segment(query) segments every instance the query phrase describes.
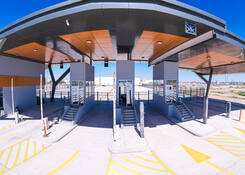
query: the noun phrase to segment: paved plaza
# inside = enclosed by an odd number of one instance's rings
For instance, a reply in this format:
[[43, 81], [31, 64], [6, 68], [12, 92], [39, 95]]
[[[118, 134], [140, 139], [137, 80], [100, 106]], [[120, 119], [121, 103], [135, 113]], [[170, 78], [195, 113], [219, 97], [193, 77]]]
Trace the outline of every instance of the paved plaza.
[[[102, 174], [115, 175], [140, 174], [144, 175], [173, 174], [178, 174], [182, 175], [191, 174], [214, 174], [232, 174], [241, 175], [245, 173], [245, 122], [237, 122], [238, 116], [238, 111], [232, 111], [231, 118], [229, 119], [220, 115], [211, 116], [207, 124], [214, 128], [214, 132], [203, 137], [198, 137], [185, 130], [174, 123], [155, 110], [152, 106], [146, 104], [145, 125], [145, 141], [148, 146], [144, 151], [131, 150], [121, 153], [111, 152], [110, 148], [113, 143], [112, 130], [112, 105], [108, 104], [96, 105], [83, 121], [57, 142], [51, 143], [46, 142], [48, 139], [40, 137], [42, 125], [39, 119], [26, 120], [16, 125], [13, 119], [3, 118], [0, 123], [0, 143], [1, 147], [0, 156], [0, 174], [24, 175], [41, 174]], [[122, 141], [130, 143], [136, 137], [140, 138], [137, 134], [132, 134], [132, 138], [126, 137], [121, 137]], [[48, 113], [47, 116], [53, 117], [58, 111]], [[130, 128], [125, 127], [121, 132], [127, 132]], [[133, 143], [136, 148], [138, 141]], [[55, 131], [51, 130], [50, 136]]]

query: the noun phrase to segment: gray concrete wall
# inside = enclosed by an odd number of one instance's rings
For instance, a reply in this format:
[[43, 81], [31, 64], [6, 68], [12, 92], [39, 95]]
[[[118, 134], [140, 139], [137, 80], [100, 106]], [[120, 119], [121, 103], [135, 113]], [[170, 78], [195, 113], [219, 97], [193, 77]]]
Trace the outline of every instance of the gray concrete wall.
[[[21, 76], [39, 77], [41, 73], [45, 78], [45, 72], [44, 74], [45, 66], [45, 65], [40, 63], [23, 60], [18, 59], [0, 55], [0, 75]], [[15, 107], [18, 106], [23, 109], [29, 108], [36, 105], [37, 104], [36, 95], [36, 86], [23, 86], [21, 87], [14, 87], [14, 93]], [[4, 87], [3, 90], [3, 103], [6, 115], [7, 114], [12, 113], [12, 106], [11, 91], [11, 87]]]
[[87, 63], [71, 63], [70, 72], [70, 78], [71, 82], [73, 80], [80, 80], [85, 81], [85, 64]]
[[93, 107], [95, 103], [94, 102], [94, 95], [90, 96], [91, 97], [86, 98], [86, 81], [94, 81], [94, 68], [93, 66], [83, 62], [81, 64], [81, 62], [79, 63], [72, 63], [71, 65], [70, 78], [71, 82], [73, 80], [82, 80], [84, 83], [84, 105], [79, 107], [79, 110], [75, 118], [75, 123], [79, 123]]
[[133, 84], [133, 89], [132, 94], [133, 98], [133, 102], [134, 104], [135, 85], [135, 65], [134, 61], [125, 60], [121, 60], [116, 62], [116, 100], [118, 105], [119, 98], [118, 85], [119, 80], [132, 80]]
[[[14, 87], [14, 97], [15, 107], [18, 106], [22, 109], [26, 109], [30, 107], [34, 106], [37, 104], [36, 91], [36, 87], [34, 86], [29, 86], [27, 87]], [[6, 114], [12, 113], [12, 103], [11, 88], [7, 87], [4, 87], [3, 90], [4, 98], [3, 96], [4, 108]]]
[[44, 64], [28, 61], [18, 59], [4, 56], [0, 55], [0, 75], [9, 75], [22, 76], [26, 76], [39, 77], [41, 73], [44, 76], [45, 65]]
[[[177, 80], [177, 90], [178, 88], [178, 63], [176, 62], [171, 62], [165, 61], [158, 64], [153, 67], [153, 81], [156, 80], [164, 80], [164, 91], [163, 96], [159, 96], [159, 95], [154, 93], [153, 96], [153, 103], [155, 107], [159, 109], [164, 115], [171, 117], [173, 116], [173, 107], [165, 103], [165, 92], [166, 80]], [[178, 90], [175, 92], [178, 93]], [[177, 95], [178, 97], [178, 94]]]
[[162, 62], [158, 64], [153, 67], [153, 80], [178, 80], [178, 63], [176, 62], [171, 62], [165, 61], [163, 62]]

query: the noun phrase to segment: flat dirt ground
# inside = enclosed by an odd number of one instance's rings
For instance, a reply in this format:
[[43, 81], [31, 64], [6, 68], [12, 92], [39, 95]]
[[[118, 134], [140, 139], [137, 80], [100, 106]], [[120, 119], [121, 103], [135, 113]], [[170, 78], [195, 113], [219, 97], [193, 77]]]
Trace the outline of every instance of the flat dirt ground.
[[229, 85], [225, 86], [212, 86], [210, 92], [210, 97], [213, 98], [235, 102], [245, 104], [245, 85]]

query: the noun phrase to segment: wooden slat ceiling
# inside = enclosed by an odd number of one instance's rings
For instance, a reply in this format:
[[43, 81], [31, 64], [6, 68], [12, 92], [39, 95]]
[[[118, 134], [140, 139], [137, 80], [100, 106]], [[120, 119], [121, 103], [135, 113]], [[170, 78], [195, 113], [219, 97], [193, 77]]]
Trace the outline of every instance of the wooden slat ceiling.
[[195, 56], [185, 59], [179, 61], [179, 67], [184, 69], [188, 69], [197, 70], [202, 68], [206, 68], [218, 66], [227, 65], [231, 65], [233, 64], [245, 62], [244, 60], [237, 58], [214, 52], [208, 52], [210, 53], [205, 53]]
[[15, 48], [5, 51], [4, 52], [4, 53], [22, 57], [29, 58], [29, 59], [38, 61], [46, 63], [58, 63], [65, 62], [63, 63], [75, 61], [74, 60], [74, 59], [62, 53], [49, 48], [45, 46], [39, 44], [35, 42], [33, 42], [28, 44], [19, 46]]
[[[104, 58], [113, 59], [115, 59], [115, 52], [113, 48], [112, 40], [110, 34], [108, 30], [99, 30], [95, 31], [88, 31], [84, 32], [76, 33], [60, 36], [60, 38], [66, 41], [86, 55], [94, 60], [104, 60]], [[92, 41], [89, 44], [88, 41]]]
[[[151, 61], [155, 59], [167, 51], [168, 51], [177, 46], [189, 40], [189, 38], [186, 38], [181, 36], [177, 36], [169, 34], [161, 33], [158, 32], [144, 31], [138, 41], [134, 49], [133, 48], [132, 56], [133, 60], [147, 60]], [[158, 44], [158, 42], [160, 42], [163, 44]]]
[[[19, 86], [35, 86], [40, 85], [40, 77], [34, 77], [18, 76], [8, 76], [0, 75], [0, 87], [10, 87], [11, 85], [11, 79], [13, 79], [13, 85], [14, 87]], [[45, 79], [43, 76], [42, 83], [44, 86], [45, 84]]]

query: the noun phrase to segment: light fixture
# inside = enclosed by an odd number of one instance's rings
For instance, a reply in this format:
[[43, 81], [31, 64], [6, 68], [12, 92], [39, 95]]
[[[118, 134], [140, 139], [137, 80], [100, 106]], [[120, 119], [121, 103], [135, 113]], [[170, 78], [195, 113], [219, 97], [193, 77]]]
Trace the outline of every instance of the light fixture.
[[64, 68], [63, 63], [62, 61], [60, 64], [60, 69], [63, 69]]
[[164, 43], [161, 41], [157, 41], [157, 43], [158, 45], [162, 45]]
[[93, 42], [91, 40], [87, 40], [86, 42], [87, 44], [91, 44]]
[[140, 58], [144, 59], [146, 57], [143, 56]]
[[104, 67], [109, 67], [109, 61], [107, 57], [105, 58], [104, 59]]
[[66, 25], [69, 26], [70, 26], [70, 24], [69, 19], [66, 19]]
[[37, 49], [32, 50], [35, 52], [36, 52], [39, 50]]

